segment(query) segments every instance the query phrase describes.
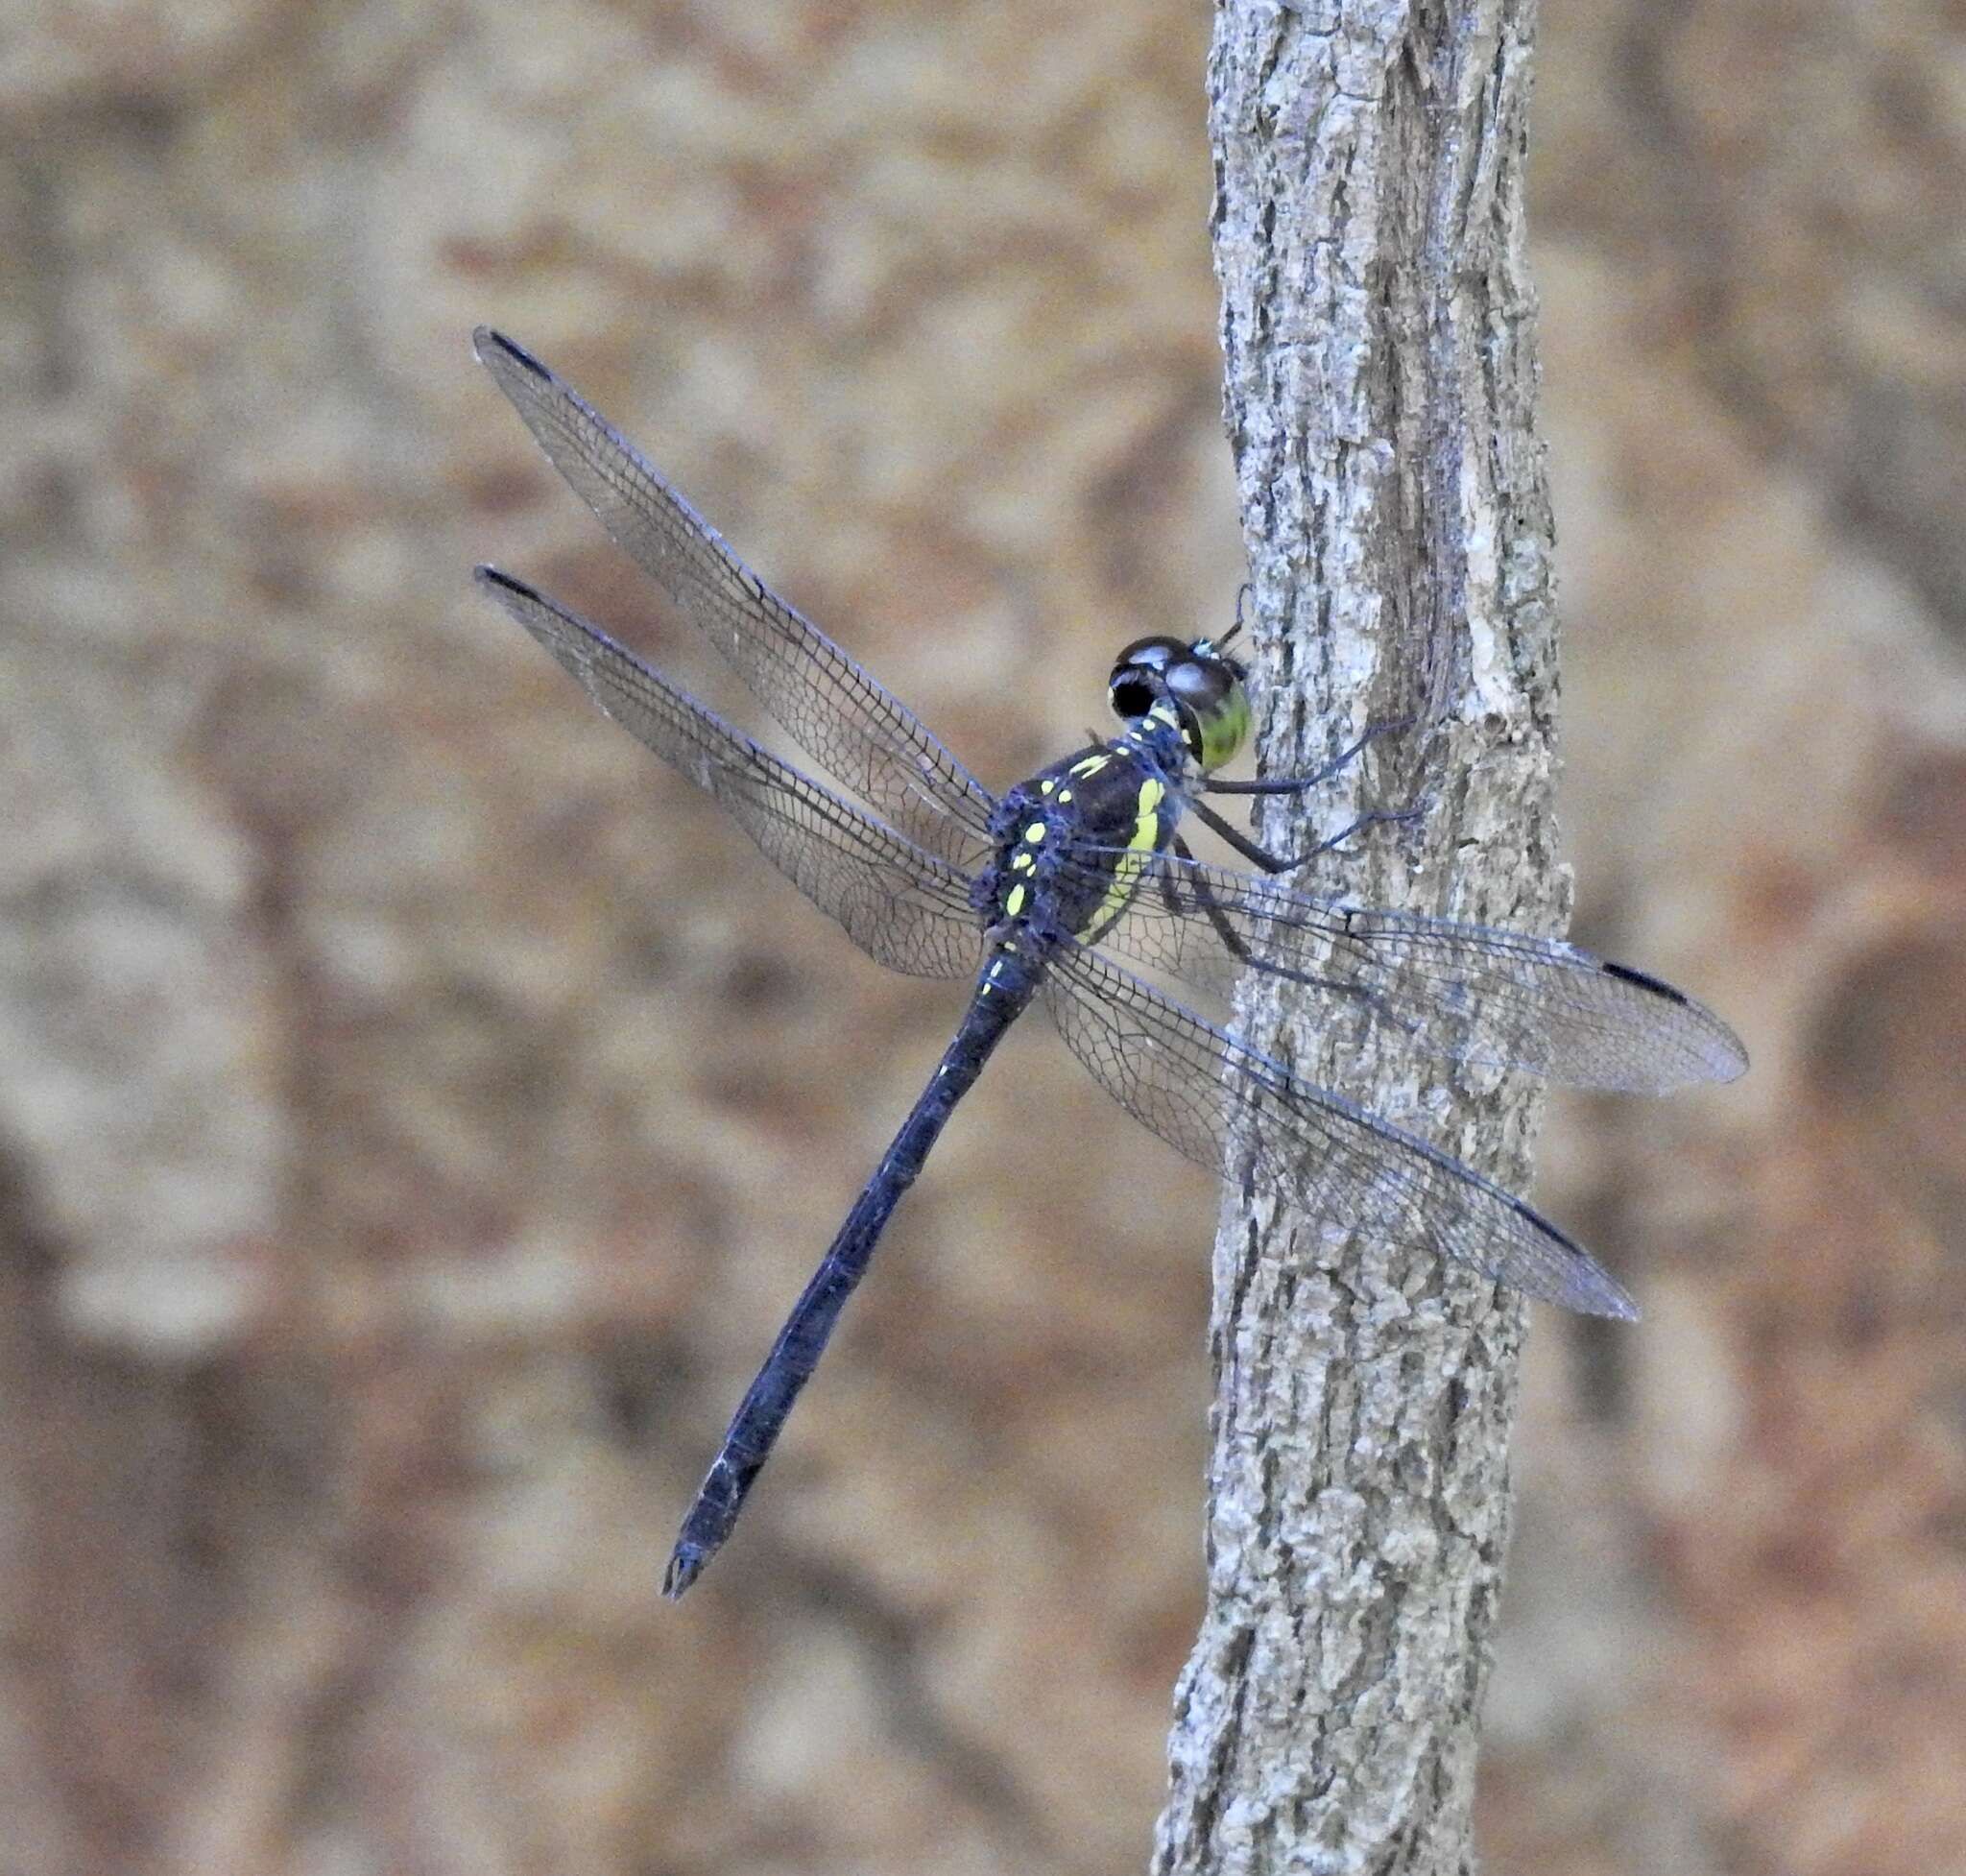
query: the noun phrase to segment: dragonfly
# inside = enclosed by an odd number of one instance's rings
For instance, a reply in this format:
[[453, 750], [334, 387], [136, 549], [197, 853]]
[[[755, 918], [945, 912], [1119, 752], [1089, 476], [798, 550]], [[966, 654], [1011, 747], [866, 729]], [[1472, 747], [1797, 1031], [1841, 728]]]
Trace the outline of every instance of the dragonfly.
[[[1634, 1300], [1579, 1244], [1525, 1202], [1422, 1137], [1304, 1077], [1189, 1003], [1225, 1003], [1246, 972], [1281, 981], [1315, 1016], [1352, 1015], [1376, 1033], [1429, 1053], [1594, 1089], [1655, 1093], [1740, 1074], [1745, 1049], [1721, 1019], [1662, 980], [1557, 940], [1308, 894], [1281, 879], [1384, 815], [1369, 815], [1300, 855], [1271, 854], [1211, 806], [1210, 797], [1302, 794], [1340, 773], [1376, 731], [1306, 777], [1232, 781], [1217, 774], [1249, 741], [1254, 712], [1233, 638], [1143, 637], [1118, 653], [1107, 687], [1120, 734], [1092, 741], [998, 796], [988, 791], [909, 709], [747, 567], [694, 507], [580, 394], [512, 340], [486, 326], [474, 334], [475, 352], [556, 469], [617, 543], [733, 664], [759, 703], [836, 784], [829, 787], [732, 727], [599, 628], [512, 574], [480, 565], [480, 587], [578, 681], [598, 708], [723, 805], [772, 863], [875, 961], [918, 977], [971, 980], [957, 1030], [769, 1349], [685, 1516], [662, 1580], [666, 1596], [680, 1599], [724, 1544], [903, 1193], [1013, 1021], [1041, 999], [1067, 1046], [1104, 1089], [1166, 1142], [1215, 1171], [1235, 1167], [1332, 1230], [1409, 1241], [1532, 1297], [1590, 1314], [1635, 1319]], [[1222, 837], [1255, 872], [1197, 860], [1180, 829], [1188, 814]]]

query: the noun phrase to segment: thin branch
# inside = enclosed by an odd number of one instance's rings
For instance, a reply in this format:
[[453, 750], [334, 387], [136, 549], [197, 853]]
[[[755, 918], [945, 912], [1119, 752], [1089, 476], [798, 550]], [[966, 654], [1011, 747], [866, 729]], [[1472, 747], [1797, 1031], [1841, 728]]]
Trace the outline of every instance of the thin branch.
[[[1567, 878], [1555, 862], [1549, 739], [1555, 671], [1550, 516], [1534, 415], [1533, 303], [1523, 265], [1522, 188], [1534, 0], [1438, 0], [1408, 6], [1223, 0], [1209, 74], [1216, 173], [1215, 254], [1224, 295], [1225, 402], [1255, 585], [1263, 763], [1276, 774], [1311, 769], [1373, 720], [1416, 716], [1416, 732], [1383, 741], [1314, 806], [1323, 830], [1424, 791], [1432, 806], [1422, 824], [1369, 837], [1343, 888], [1360, 899], [1548, 931], [1567, 914]], [[1177, 1694], [1170, 1799], [1158, 1834], [1158, 1872], [1469, 1870], [1475, 1733], [1510, 1520], [1507, 1459], [1522, 1308], [1483, 1281], [1387, 1242], [1326, 1243], [1265, 1196], [1231, 1193], [1216, 1247], [1208, 1612]], [[1361, 1052], [1356, 1035], [1309, 1034], [1292, 1022], [1288, 998], [1250, 989], [1240, 1013], [1259, 1042], [1518, 1188], [1527, 1181], [1533, 1094]], [[1294, 803], [1263, 803], [1264, 838], [1283, 850], [1304, 844]]]

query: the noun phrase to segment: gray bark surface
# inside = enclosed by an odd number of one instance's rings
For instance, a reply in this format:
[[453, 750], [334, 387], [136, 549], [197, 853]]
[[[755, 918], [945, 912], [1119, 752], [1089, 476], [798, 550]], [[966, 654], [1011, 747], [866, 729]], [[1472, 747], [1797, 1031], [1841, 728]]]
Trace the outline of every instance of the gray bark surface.
[[[1376, 720], [1417, 717], [1301, 812], [1278, 803], [1259, 823], [1271, 848], [1291, 851], [1368, 806], [1426, 798], [1422, 823], [1359, 842], [1362, 856], [1316, 881], [1363, 900], [1548, 931], [1568, 915], [1568, 878], [1554, 856], [1550, 736], [1556, 675], [1549, 503], [1535, 420], [1534, 304], [1523, 260], [1523, 168], [1534, 0], [1295, 9], [1234, 0], [1218, 12], [1210, 76], [1229, 425], [1255, 586], [1261, 756], [1267, 773], [1304, 772]], [[1475, 1739], [1510, 1522], [1508, 1454], [1523, 1309], [1489, 1283], [1384, 1242], [1331, 1242], [1267, 1197], [1231, 1191], [1216, 1246], [1208, 1612], [1177, 1693], [1169, 1799], [1154, 1860], [1158, 1872], [1461, 1870], [1469, 1867]], [[1536, 1092], [1295, 1025], [1287, 998], [1250, 990], [1240, 1014], [1259, 1043], [1520, 1190], [1527, 1182]]]

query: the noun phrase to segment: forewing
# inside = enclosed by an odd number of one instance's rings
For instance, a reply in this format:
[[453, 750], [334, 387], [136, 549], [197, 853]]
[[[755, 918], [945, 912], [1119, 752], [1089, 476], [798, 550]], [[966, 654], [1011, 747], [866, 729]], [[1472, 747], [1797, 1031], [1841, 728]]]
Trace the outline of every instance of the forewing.
[[778, 868], [875, 960], [909, 974], [940, 978], [966, 975], [975, 968], [981, 943], [965, 878], [945, 862], [842, 800], [742, 735], [598, 629], [541, 593], [493, 567], [477, 568], [479, 584], [576, 678], [601, 710], [724, 805]]
[[518, 346], [488, 327], [474, 333], [474, 349], [554, 465], [623, 549], [655, 579], [731, 661], [762, 704], [829, 774], [912, 839], [959, 868], [970, 870], [986, 848], [992, 798], [919, 718], [749, 569], [709, 523], [581, 396]]
[[1258, 1054], [1093, 951], [1068, 945], [1055, 956], [1046, 978], [1047, 1000], [1064, 1040], [1106, 1090], [1141, 1121], [1187, 1157], [1218, 1171], [1245, 1152], [1257, 1181], [1281, 1189], [1306, 1215], [1332, 1226], [1426, 1247], [1543, 1300], [1584, 1312], [1628, 1318], [1638, 1314], [1631, 1298], [1585, 1251], [1528, 1206], [1443, 1152]]
[[1159, 854], [1121, 918], [1101, 938], [1102, 948], [1223, 998], [1246, 970], [1283, 978], [1308, 1002], [1364, 1012], [1386, 1029], [1437, 1055], [1532, 1070], [1558, 1082], [1595, 1089], [1657, 1094], [1695, 1082], [1731, 1080], [1746, 1068], [1746, 1052], [1730, 1028], [1713, 1013], [1669, 986], [1561, 941], [1303, 895], [1251, 874]]

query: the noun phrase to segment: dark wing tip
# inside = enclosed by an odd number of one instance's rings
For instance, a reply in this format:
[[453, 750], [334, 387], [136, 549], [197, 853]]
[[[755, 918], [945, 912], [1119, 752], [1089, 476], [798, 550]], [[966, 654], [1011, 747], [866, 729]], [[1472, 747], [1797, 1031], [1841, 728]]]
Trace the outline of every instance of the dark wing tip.
[[1598, 960], [1599, 968], [1604, 974], [1687, 1012], [1698, 1036], [1701, 1072], [1688, 1078], [1727, 1083], [1738, 1078], [1750, 1066], [1745, 1046], [1728, 1024], [1698, 1001], [1655, 976], [1611, 960]]
[[551, 371], [521, 347], [490, 325], [479, 325], [473, 330], [472, 343], [474, 354], [482, 364], [494, 369], [499, 358], [508, 359], [547, 383], [553, 382]]
[[1525, 1283], [1525, 1272], [1506, 1270], [1497, 1273], [1504, 1283], [1522, 1287], [1525, 1293], [1575, 1312], [1624, 1321], [1639, 1321], [1642, 1312], [1630, 1293], [1582, 1246], [1525, 1201], [1507, 1194], [1510, 1207], [1534, 1229], [1539, 1238], [1559, 1248], [1563, 1254], [1562, 1273], [1549, 1281], [1539, 1272]]
[[1672, 986], [1658, 978], [1630, 967], [1609, 960], [1601, 960], [1600, 967], [1604, 973], [1650, 992], [1680, 1006], [1690, 1006], [1691, 999]]
[[473, 578], [481, 586], [506, 589], [529, 598], [539, 599], [542, 597], [536, 589], [489, 564], [478, 564], [473, 570]]

